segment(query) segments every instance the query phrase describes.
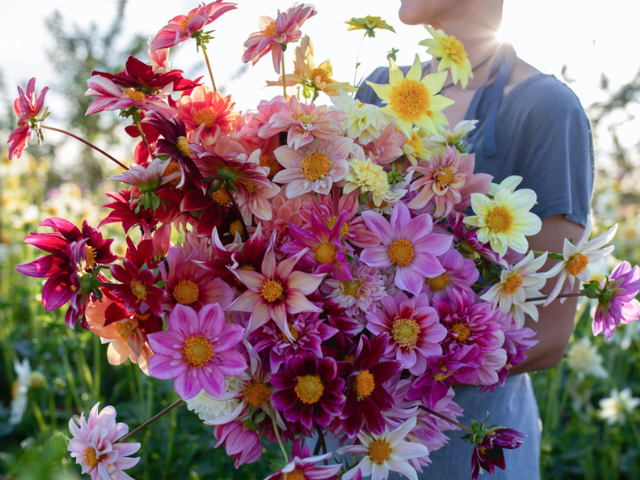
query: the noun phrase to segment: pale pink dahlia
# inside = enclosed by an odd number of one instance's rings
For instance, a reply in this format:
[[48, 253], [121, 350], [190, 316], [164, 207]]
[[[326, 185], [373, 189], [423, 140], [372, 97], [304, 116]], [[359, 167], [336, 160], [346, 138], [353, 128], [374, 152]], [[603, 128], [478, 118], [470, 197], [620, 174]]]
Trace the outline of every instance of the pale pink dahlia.
[[150, 334], [147, 339], [155, 354], [149, 362], [149, 375], [163, 380], [174, 379], [174, 387], [181, 399], [189, 399], [195, 396], [203, 389], [212, 396], [219, 397], [224, 394], [226, 386], [225, 376], [236, 376], [242, 374], [247, 367], [246, 359], [233, 348], [242, 341], [244, 330], [240, 325], [226, 324], [224, 313], [218, 304], [208, 304], [198, 312], [191, 308], [181, 305], [175, 307], [168, 318], [169, 330]]
[[384, 283], [384, 279], [378, 269], [370, 267], [358, 260], [350, 267], [353, 279], [353, 281], [332, 279], [325, 281], [321, 287], [321, 292], [336, 300], [340, 307], [345, 308], [348, 315], [353, 316], [364, 315], [376, 311], [378, 302], [387, 295]]
[[92, 480], [134, 480], [122, 470], [131, 468], [138, 463], [139, 458], [127, 458], [139, 450], [141, 443], [117, 443], [117, 441], [128, 433], [128, 426], [123, 423], [116, 423], [116, 409], [110, 405], [98, 412], [99, 402], [92, 408], [87, 420], [81, 415], [79, 425], [73, 419], [69, 419], [69, 429], [72, 437], [69, 441], [67, 450], [71, 452], [71, 457], [76, 459], [76, 463], [82, 466], [82, 474], [89, 474]]
[[364, 249], [361, 255], [361, 260], [369, 266], [379, 268], [385, 268], [395, 265], [395, 283], [397, 287], [418, 296], [422, 288], [425, 277], [432, 278], [444, 273], [444, 269], [436, 257], [445, 253], [451, 246], [452, 236], [432, 233], [433, 223], [431, 217], [427, 214], [421, 215], [412, 219], [410, 211], [404, 203], [399, 201], [394, 207], [389, 222], [381, 215], [372, 211], [366, 211], [362, 213], [368, 228], [380, 238], [382, 245]]

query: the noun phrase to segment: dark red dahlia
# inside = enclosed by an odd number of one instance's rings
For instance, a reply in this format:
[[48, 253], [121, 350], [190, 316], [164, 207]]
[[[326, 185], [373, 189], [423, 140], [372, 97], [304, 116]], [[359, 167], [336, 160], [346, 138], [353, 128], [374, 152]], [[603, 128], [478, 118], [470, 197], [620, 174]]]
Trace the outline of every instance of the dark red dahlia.
[[481, 439], [475, 438], [475, 446], [472, 452], [471, 467], [472, 479], [476, 480], [480, 472], [480, 468], [484, 469], [492, 476], [496, 466], [504, 470], [506, 467], [503, 450], [504, 448], [513, 449], [520, 447], [523, 443], [520, 439], [528, 436], [512, 429], [495, 426], [488, 428], [488, 433], [483, 427], [484, 424], [479, 427]]

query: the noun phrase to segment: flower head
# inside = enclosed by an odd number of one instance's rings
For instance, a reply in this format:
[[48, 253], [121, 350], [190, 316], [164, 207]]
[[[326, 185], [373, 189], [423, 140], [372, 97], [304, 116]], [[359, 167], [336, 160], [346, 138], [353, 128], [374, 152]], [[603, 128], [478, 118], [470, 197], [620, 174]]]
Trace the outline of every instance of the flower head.
[[594, 309], [592, 329], [594, 336], [604, 332], [606, 339], [611, 337], [619, 323], [628, 323], [637, 321], [640, 315], [640, 302], [635, 298], [640, 290], [640, 267], [636, 266], [632, 268], [626, 260], [616, 267], [609, 278], [601, 283], [602, 294], [598, 299], [598, 303]]
[[601, 409], [598, 413], [599, 419], [606, 420], [609, 425], [613, 425], [617, 424], [622, 425], [626, 423], [627, 417], [632, 414], [634, 409], [640, 404], [640, 398], [632, 397], [632, 393], [630, 388], [626, 388], [621, 391], [614, 389], [611, 392], [610, 397], [600, 400], [599, 404]]
[[331, 453], [312, 457], [308, 445], [302, 446], [302, 436], [294, 444], [290, 461], [284, 468], [266, 478], [265, 480], [294, 480], [299, 479], [328, 480], [332, 480], [341, 469], [341, 465], [325, 466], [314, 465], [322, 460], [326, 460], [331, 457]]
[[591, 343], [588, 337], [584, 337], [571, 343], [566, 354], [567, 363], [570, 369], [577, 374], [577, 377], [581, 380], [588, 375], [598, 378], [607, 378], [608, 372], [603, 368], [602, 364], [603, 358], [598, 352], [597, 347]]
[[227, 455], [234, 459], [236, 468], [243, 464], [255, 462], [260, 458], [263, 452], [263, 446], [257, 433], [241, 422], [235, 421], [233, 422], [216, 426], [214, 430], [214, 435], [217, 440], [215, 448], [224, 445]]
[[42, 142], [42, 133], [39, 123], [43, 121], [49, 114], [45, 108], [43, 112], [45, 97], [49, 87], [45, 87], [36, 98], [35, 91], [36, 78], [32, 78], [28, 84], [26, 93], [18, 86], [19, 97], [14, 102], [14, 111], [18, 119], [18, 127], [11, 133], [8, 141], [9, 145], [9, 152], [8, 156], [9, 160], [21, 157], [22, 152], [32, 138], [34, 133], [37, 135], [39, 141]]
[[374, 204], [379, 207], [383, 201], [383, 197], [389, 192], [390, 188], [387, 174], [382, 165], [374, 164], [369, 158], [363, 160], [357, 159], [353, 159], [349, 161], [349, 171], [345, 178], [346, 183], [342, 190], [347, 194], [357, 189], [362, 193], [366, 193], [371, 192]]
[[386, 29], [395, 33], [395, 29], [379, 16], [373, 16], [369, 15], [363, 18], [359, 18], [353, 17], [351, 20], [343, 22], [349, 25], [348, 31], [357, 30], [365, 30], [366, 35], [371, 38], [375, 38], [375, 29]]
[[450, 69], [454, 84], [460, 82], [463, 89], [466, 88], [469, 78], [473, 78], [473, 72], [464, 47], [462, 43], [454, 36], [446, 35], [443, 30], [437, 30], [428, 25], [424, 25], [427, 30], [434, 38], [422, 40], [419, 45], [429, 47], [426, 52], [439, 59], [438, 73], [447, 68]]
[[389, 124], [388, 120], [376, 105], [365, 104], [360, 102], [351, 97], [346, 91], [340, 91], [339, 95], [331, 98], [334, 105], [331, 109], [343, 112], [349, 116], [342, 122], [342, 127], [350, 138], [356, 139], [363, 145], [367, 144], [380, 137], [385, 128]]
[[520, 447], [523, 443], [519, 438], [526, 438], [527, 436], [512, 429], [495, 426], [484, 428], [486, 421], [481, 425], [474, 421], [474, 427], [477, 426], [482, 429], [479, 434], [474, 439], [475, 446], [472, 452], [471, 467], [471, 475], [473, 480], [476, 480], [480, 472], [480, 468], [487, 470], [492, 477], [496, 466], [504, 470], [506, 467], [504, 456], [503, 449], [514, 449]]

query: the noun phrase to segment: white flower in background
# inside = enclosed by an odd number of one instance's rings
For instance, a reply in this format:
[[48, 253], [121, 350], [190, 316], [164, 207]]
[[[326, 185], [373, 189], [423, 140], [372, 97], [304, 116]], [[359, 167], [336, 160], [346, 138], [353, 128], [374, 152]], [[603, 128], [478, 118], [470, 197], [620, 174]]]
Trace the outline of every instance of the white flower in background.
[[591, 376], [602, 379], [607, 378], [608, 374], [606, 370], [602, 367], [602, 356], [598, 353], [597, 348], [593, 345], [588, 337], [584, 337], [572, 343], [567, 352], [567, 362], [570, 369], [575, 372], [577, 376], [580, 380], [587, 376]]
[[235, 398], [237, 394], [243, 387], [242, 381], [236, 377], [226, 377], [226, 390], [224, 395], [218, 398], [210, 396], [203, 390], [193, 398], [186, 400], [187, 408], [197, 414], [202, 421], [212, 421], [231, 414], [237, 409], [241, 401]]
[[432, 136], [426, 140], [424, 146], [429, 150], [432, 155], [436, 155], [439, 150], [445, 151], [447, 145], [453, 146], [458, 143], [473, 130], [478, 122], [478, 120], [463, 120], [457, 124], [453, 131], [445, 130], [441, 135]]
[[632, 414], [634, 409], [640, 404], [640, 398], [632, 397], [631, 391], [628, 387], [619, 392], [617, 389], [612, 389], [610, 398], [605, 398], [599, 401], [601, 410], [598, 413], [599, 418], [606, 421], [609, 425], [617, 424], [622, 425], [626, 422], [627, 416]]
[[[545, 306], [552, 302], [560, 293], [566, 280], [566, 285], [561, 294], [567, 294], [573, 292], [575, 281], [576, 278], [585, 283], [590, 281], [591, 277], [589, 266], [592, 262], [599, 260], [613, 251], [614, 246], [603, 247], [612, 240], [616, 233], [618, 225], [615, 225], [606, 232], [587, 242], [592, 230], [591, 218], [588, 218], [584, 233], [576, 245], [567, 239], [564, 240], [563, 251], [563, 261], [555, 265], [544, 275], [549, 279], [559, 275], [554, 287], [544, 304]], [[559, 302], [563, 303], [566, 298], [561, 298]]]
[[9, 422], [12, 426], [20, 423], [27, 407], [29, 386], [31, 374], [31, 368], [28, 359], [25, 358], [21, 363], [14, 359], [14, 368], [18, 378], [14, 382], [11, 389], [12, 399], [10, 407], [10, 413]]
[[329, 97], [334, 104], [330, 109], [344, 112], [349, 116], [342, 124], [342, 128], [346, 131], [348, 136], [353, 139], [357, 139], [361, 144], [365, 145], [379, 138], [389, 123], [389, 119], [383, 114], [377, 106], [370, 104], [365, 104], [360, 102], [341, 90], [339, 96], [335, 96]]

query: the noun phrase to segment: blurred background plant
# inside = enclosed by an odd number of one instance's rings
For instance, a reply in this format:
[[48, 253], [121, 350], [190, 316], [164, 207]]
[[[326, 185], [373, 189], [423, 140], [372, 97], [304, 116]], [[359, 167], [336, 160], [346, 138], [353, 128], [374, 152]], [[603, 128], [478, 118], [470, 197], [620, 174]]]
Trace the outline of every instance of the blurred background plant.
[[[152, 380], [129, 362], [116, 368], [106, 362], [106, 345], [101, 345], [98, 337], [80, 329], [71, 330], [65, 325], [62, 311], [46, 312], [41, 303], [41, 283], [17, 273], [14, 266], [34, 260], [36, 249], [23, 245], [23, 237], [47, 217], [64, 217], [79, 226], [85, 218], [94, 226], [105, 216], [98, 207], [106, 202], [102, 192], [115, 188], [106, 179], [117, 171], [90, 149], [75, 149], [74, 158], [60, 158], [64, 140], [49, 133], [44, 147], [31, 144], [20, 159], [8, 163], [6, 144], [0, 141], [0, 356], [0, 478], [27, 480], [80, 479], [80, 469], [74, 466], [66, 450], [69, 419], [83, 411], [87, 413], [96, 401], [117, 406], [119, 419], [134, 428], [177, 399], [170, 384]], [[587, 300], [581, 304], [576, 319], [577, 325], [564, 362], [554, 369], [532, 374], [539, 405], [543, 434], [541, 458], [544, 479], [640, 479], [640, 399], [640, 324], [623, 325], [610, 341], [593, 337], [587, 319], [592, 308]], [[640, 262], [640, 206], [639, 157], [640, 145], [636, 117], [639, 111], [640, 73], [627, 84], [612, 91], [605, 76], [600, 84], [605, 100], [588, 108], [595, 134], [597, 181], [593, 207], [596, 225], [594, 237], [619, 221], [615, 255], [619, 259]], [[119, 0], [116, 16], [105, 32], [94, 26], [68, 28], [58, 13], [49, 18], [48, 27], [52, 43], [50, 58], [59, 74], [56, 89], [65, 93], [66, 117], [55, 119], [90, 141], [115, 147], [129, 164], [133, 143], [118, 133], [116, 115], [84, 116], [89, 100], [83, 96], [86, 80], [93, 70], [120, 72], [128, 55], [144, 55], [146, 40], [137, 36], [115, 54], [114, 49], [122, 30], [126, 0]], [[279, 455], [271, 446], [259, 462], [236, 469], [223, 451], [214, 451], [213, 427], [204, 426], [197, 416], [181, 406], [136, 436], [142, 443], [140, 464], [129, 472], [135, 479], [262, 479], [269, 474], [269, 466]], [[9, 103], [0, 121], [0, 138], [7, 138], [16, 123]], [[114, 240], [116, 254], [124, 255], [123, 231], [106, 228], [102, 232]], [[0, 85], [7, 98], [13, 98], [15, 86]], [[606, 261], [601, 261], [597, 276], [611, 272]]]

